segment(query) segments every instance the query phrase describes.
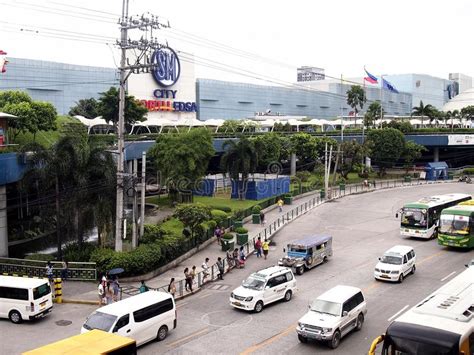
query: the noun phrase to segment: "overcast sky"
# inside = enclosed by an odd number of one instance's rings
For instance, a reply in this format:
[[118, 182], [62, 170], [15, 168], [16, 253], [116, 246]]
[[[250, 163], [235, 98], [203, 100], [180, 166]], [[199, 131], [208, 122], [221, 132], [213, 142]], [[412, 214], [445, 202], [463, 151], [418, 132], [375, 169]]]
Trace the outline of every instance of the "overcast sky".
[[[154, 13], [171, 24], [172, 30], [163, 30], [158, 33], [160, 40], [176, 50], [193, 53], [197, 56], [196, 77], [247, 82], [265, 83], [256, 78], [265, 78], [274, 83], [296, 81], [296, 67], [306, 65], [325, 68], [327, 75], [351, 77], [363, 76], [363, 65], [374, 74], [422, 73], [447, 78], [449, 72], [460, 72], [474, 77], [474, 46], [472, 41], [474, 17], [474, 0], [400, 0], [396, 1], [368, 0], [288, 1], [268, 0], [213, 1], [209, 0], [183, 1], [130, 0], [130, 14]], [[78, 64], [113, 67], [119, 60], [118, 53], [111, 45], [119, 35], [116, 20], [121, 11], [122, 0], [41, 0], [0, 0], [0, 48], [7, 52], [9, 57], [31, 58]], [[84, 37], [76, 32], [95, 35], [86, 39], [99, 43], [84, 42]], [[140, 36], [140, 31], [130, 34], [136, 38]], [[51, 38], [51, 36], [67, 37], [65, 39]], [[224, 70], [215, 70], [216, 65]], [[245, 75], [235, 74], [244, 71]]]

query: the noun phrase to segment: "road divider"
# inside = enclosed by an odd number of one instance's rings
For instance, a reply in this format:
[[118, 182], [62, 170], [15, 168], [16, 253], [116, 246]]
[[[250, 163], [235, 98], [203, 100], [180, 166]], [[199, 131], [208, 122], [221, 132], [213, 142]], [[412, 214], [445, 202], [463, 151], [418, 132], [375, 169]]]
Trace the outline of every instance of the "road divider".
[[442, 282], [449, 278], [455, 274], [456, 274], [456, 271], [453, 271], [453, 272], [449, 274], [440, 280]]

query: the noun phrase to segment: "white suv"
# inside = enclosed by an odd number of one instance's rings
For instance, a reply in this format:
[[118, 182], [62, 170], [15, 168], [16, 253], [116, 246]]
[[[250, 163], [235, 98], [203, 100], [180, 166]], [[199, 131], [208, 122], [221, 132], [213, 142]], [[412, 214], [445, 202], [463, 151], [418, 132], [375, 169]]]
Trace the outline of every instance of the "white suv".
[[397, 245], [386, 251], [375, 267], [374, 274], [375, 279], [380, 280], [403, 282], [405, 276], [409, 274], [414, 274], [416, 269], [416, 256], [412, 247], [408, 246]]
[[309, 307], [309, 311], [299, 320], [296, 330], [298, 334], [298, 338], [301, 342], [306, 343], [310, 339], [321, 341], [327, 341], [330, 348], [337, 348], [340, 342], [341, 338], [347, 334], [352, 330], [361, 330], [367, 310], [367, 306], [362, 292], [359, 288], [348, 286], [338, 285], [316, 298]]
[[261, 312], [264, 306], [281, 299], [286, 301], [290, 301], [294, 292], [297, 290], [295, 278], [291, 269], [285, 267], [273, 266], [252, 274], [237, 288], [230, 294], [230, 305], [237, 308], [249, 311]]

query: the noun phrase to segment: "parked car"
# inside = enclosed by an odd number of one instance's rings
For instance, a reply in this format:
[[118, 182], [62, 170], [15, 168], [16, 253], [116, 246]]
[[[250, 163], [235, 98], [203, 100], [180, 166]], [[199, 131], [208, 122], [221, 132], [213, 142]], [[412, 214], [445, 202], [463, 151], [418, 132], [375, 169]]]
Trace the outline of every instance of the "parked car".
[[349, 286], [339, 285], [327, 291], [315, 299], [309, 306], [309, 310], [298, 322], [296, 329], [298, 335], [298, 339], [303, 343], [307, 343], [309, 339], [320, 341], [326, 341], [331, 348], [338, 348], [341, 338], [348, 334], [351, 330], [360, 330], [363, 325], [367, 311], [367, 305], [361, 289]]
[[285, 257], [279, 260], [278, 265], [292, 268], [296, 274], [301, 275], [306, 270], [308, 270], [318, 265], [327, 261], [332, 255], [332, 237], [327, 235], [313, 235], [294, 242], [287, 245], [287, 249], [282, 250], [288, 254]]
[[295, 278], [291, 269], [279, 266], [272, 266], [252, 274], [237, 288], [230, 294], [230, 306], [248, 311], [254, 311], [257, 313], [261, 312], [266, 305], [279, 300], [290, 301], [294, 293], [297, 290]]
[[412, 247], [408, 246], [397, 245], [391, 248], [384, 253], [375, 267], [374, 276], [376, 280], [394, 281], [403, 282], [405, 276], [409, 274], [414, 274], [416, 270], [416, 254]]

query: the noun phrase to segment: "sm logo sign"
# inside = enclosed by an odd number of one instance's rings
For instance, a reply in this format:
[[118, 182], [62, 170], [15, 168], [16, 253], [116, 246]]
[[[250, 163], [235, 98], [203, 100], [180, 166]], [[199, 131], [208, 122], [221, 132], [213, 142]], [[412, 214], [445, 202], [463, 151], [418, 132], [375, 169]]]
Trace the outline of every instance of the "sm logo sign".
[[175, 84], [179, 80], [180, 72], [181, 68], [179, 59], [175, 51], [170, 48], [167, 47], [156, 50], [153, 54], [152, 57], [152, 63], [157, 65], [153, 68], [152, 74], [155, 80], [160, 86], [165, 87], [169, 87]]

